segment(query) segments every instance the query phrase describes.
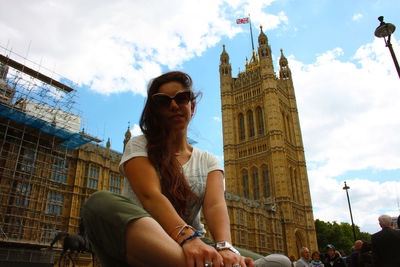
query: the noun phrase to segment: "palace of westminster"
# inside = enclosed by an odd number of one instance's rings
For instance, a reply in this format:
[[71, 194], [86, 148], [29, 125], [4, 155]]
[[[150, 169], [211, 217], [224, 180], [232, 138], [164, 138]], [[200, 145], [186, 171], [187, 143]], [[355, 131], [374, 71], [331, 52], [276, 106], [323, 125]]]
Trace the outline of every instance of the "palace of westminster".
[[[74, 90], [64, 78], [61, 82], [20, 63], [17, 59], [0, 54], [0, 260], [0, 265], [7, 260], [2, 256], [9, 255], [8, 261], [22, 249], [38, 250], [49, 247], [51, 241], [59, 231], [78, 233], [80, 208], [90, 194], [98, 190], [108, 190], [117, 194], [122, 193], [123, 178], [117, 169], [122, 154], [110, 149], [110, 140], [105, 147], [95, 143], [100, 141], [86, 133], [81, 127], [81, 117], [74, 113]], [[275, 73], [268, 39], [261, 29], [258, 39], [258, 51], [253, 51], [251, 59], [246, 61], [244, 71], [233, 78], [228, 54], [224, 44], [220, 59], [219, 71], [220, 80], [226, 198], [230, 219], [233, 244], [262, 254], [280, 253], [298, 258], [301, 246], [317, 249], [317, 243], [304, 152], [292, 76], [288, 63], [281, 50], [279, 77]], [[77, 266], [91, 266], [91, 260], [80, 260]], [[124, 139], [125, 144], [131, 137], [129, 126]]]

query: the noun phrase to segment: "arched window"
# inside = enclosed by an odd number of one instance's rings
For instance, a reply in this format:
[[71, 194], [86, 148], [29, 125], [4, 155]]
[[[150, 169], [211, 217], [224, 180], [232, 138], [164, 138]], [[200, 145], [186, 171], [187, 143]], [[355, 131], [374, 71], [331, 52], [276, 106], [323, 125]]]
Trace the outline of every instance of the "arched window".
[[267, 50], [266, 49], [262, 49], [261, 51], [261, 55], [262, 57], [266, 57], [268, 54]]
[[244, 169], [242, 172], [242, 177], [243, 193], [245, 198], [249, 199], [250, 197], [249, 182], [248, 171]]
[[263, 165], [262, 167], [262, 171], [263, 187], [264, 198], [269, 198], [271, 195], [270, 179], [269, 178], [268, 166], [267, 165]]
[[250, 109], [247, 114], [248, 120], [249, 136], [250, 137], [254, 136], [255, 135], [254, 122], [253, 113]]
[[258, 130], [258, 134], [263, 134], [264, 132], [264, 122], [262, 109], [259, 107], [258, 106], [256, 110], [257, 114], [257, 118]]
[[259, 200], [260, 198], [259, 180], [258, 175], [258, 169], [255, 167], [253, 167], [252, 170], [252, 176], [253, 190], [253, 194], [254, 200]]
[[301, 257], [300, 253], [301, 249], [304, 245], [302, 244], [304, 244], [303, 239], [301, 236], [300, 232], [298, 231], [297, 230], [295, 234], [296, 240], [297, 254], [297, 258], [300, 258]]
[[245, 125], [243, 113], [242, 115], [240, 112], [238, 120], [239, 122], [239, 138], [240, 140], [244, 140], [245, 138]]

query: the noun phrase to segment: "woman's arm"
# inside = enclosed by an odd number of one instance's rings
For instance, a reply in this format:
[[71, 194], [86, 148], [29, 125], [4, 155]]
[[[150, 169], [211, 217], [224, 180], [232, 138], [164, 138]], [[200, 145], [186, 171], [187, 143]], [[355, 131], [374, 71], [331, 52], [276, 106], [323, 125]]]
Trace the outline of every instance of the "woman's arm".
[[209, 173], [207, 179], [205, 196], [203, 206], [203, 212], [209, 229], [214, 238], [215, 242], [224, 241], [232, 242], [231, 241], [230, 224], [229, 219], [228, 212], [224, 196], [224, 191], [223, 176], [222, 171], [216, 170]]
[[169, 235], [175, 228], [177, 226], [185, 224], [182, 218], [179, 216], [169, 200], [162, 193], [160, 181], [157, 172], [147, 157], [135, 157], [125, 163], [125, 174], [133, 190], [145, 209], [149, 212], [156, 221], [160, 223], [160, 224]]
[[[189, 229], [185, 229], [185, 234], [181, 236], [177, 236], [179, 230], [179, 226], [185, 225], [184, 220], [180, 217], [171, 203], [162, 193], [160, 181], [157, 172], [147, 157], [136, 157], [126, 162], [124, 167], [126, 176], [133, 190], [143, 206], [173, 239], [178, 243], [182, 241], [195, 233]], [[189, 240], [182, 245], [186, 260], [187, 267], [204, 266], [204, 262], [213, 262], [215, 266], [221, 266], [222, 262], [222, 258], [216, 250], [203, 242], [197, 237]]]
[[[224, 241], [231, 243], [231, 238], [229, 217], [224, 195], [223, 175], [221, 171], [216, 170], [210, 172], [207, 177], [206, 190], [203, 206], [203, 211], [207, 225], [215, 241], [215, 242]], [[229, 250], [223, 250], [219, 252], [223, 258], [224, 264], [226, 266], [232, 266], [238, 264], [241, 266], [254, 266], [254, 262], [251, 259], [242, 257]]]

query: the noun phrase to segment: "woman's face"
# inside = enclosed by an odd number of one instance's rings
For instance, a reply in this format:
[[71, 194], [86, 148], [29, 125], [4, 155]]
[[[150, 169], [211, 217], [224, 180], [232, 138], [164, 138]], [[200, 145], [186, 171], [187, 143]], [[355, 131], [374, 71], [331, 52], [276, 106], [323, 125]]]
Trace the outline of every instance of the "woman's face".
[[316, 254], [313, 255], [313, 260], [317, 262], [320, 260], [320, 255], [316, 253]]
[[187, 92], [188, 90], [182, 86], [182, 84], [178, 82], [172, 81], [164, 84], [159, 87], [158, 94], [163, 94], [168, 96], [172, 98], [176, 97], [176, 99], [171, 100], [165, 96], [160, 96], [165, 100], [170, 100], [169, 104], [164, 103], [167, 101], [162, 101], [164, 104], [160, 104], [157, 106], [162, 114], [162, 116], [166, 119], [167, 125], [172, 127], [177, 130], [181, 129], [186, 129], [194, 112], [195, 103], [189, 100], [186, 103], [184, 94], [179, 94], [182, 92]]

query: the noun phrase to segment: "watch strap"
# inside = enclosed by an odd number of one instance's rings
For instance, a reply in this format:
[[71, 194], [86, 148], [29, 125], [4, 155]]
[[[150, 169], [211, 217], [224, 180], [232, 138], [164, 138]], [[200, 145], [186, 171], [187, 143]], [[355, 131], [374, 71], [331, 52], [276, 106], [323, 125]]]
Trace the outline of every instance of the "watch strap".
[[225, 250], [229, 250], [235, 253], [236, 254], [240, 255], [239, 251], [235, 248], [227, 241], [221, 241], [216, 243], [216, 250], [219, 251]]

